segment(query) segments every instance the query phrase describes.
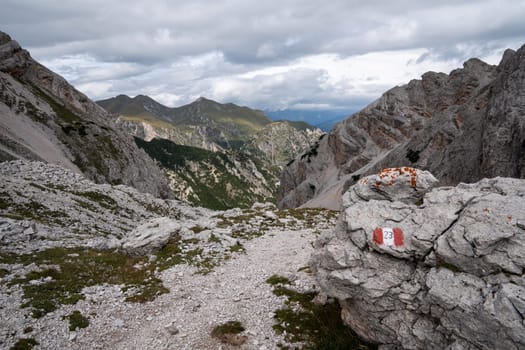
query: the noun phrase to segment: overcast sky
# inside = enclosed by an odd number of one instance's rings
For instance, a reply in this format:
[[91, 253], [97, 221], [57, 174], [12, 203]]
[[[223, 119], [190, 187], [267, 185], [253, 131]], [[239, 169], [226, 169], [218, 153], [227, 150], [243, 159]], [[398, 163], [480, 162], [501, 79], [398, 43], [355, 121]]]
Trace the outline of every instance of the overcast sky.
[[146, 94], [169, 106], [185, 105], [202, 95], [220, 102], [231, 102], [263, 109], [338, 109], [352, 111], [363, 107], [393, 86], [403, 84], [429, 70], [449, 72], [470, 57], [477, 57], [497, 65], [505, 48], [518, 49], [525, 41], [525, 0], [442, 0], [438, 1], [408, 0], [385, 1], [321, 0], [115, 0], [0, 0], [0, 30], [7, 32], [43, 64], [62, 75], [77, 88], [96, 100], [123, 94], [131, 95]]

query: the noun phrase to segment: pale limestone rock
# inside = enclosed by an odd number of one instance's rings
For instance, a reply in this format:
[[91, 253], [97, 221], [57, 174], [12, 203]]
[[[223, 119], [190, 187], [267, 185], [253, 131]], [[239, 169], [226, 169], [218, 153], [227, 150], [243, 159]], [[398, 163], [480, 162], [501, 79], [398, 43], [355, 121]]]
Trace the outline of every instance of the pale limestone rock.
[[159, 218], [155, 218], [139, 226], [122, 239], [122, 249], [128, 253], [128, 254], [142, 256], [153, 253], [159, 250], [167, 244], [169, 240], [177, 234], [181, 228], [181, 224], [175, 220], [165, 217], [161, 217]]
[[[311, 264], [324, 293], [339, 300], [343, 308], [342, 319], [364, 338], [382, 345], [381, 349], [520, 349], [525, 347], [525, 281], [523, 273], [525, 266], [525, 230], [518, 223], [524, 221], [525, 205], [525, 180], [504, 178], [486, 179], [474, 184], [433, 188], [434, 180], [421, 188], [422, 198], [417, 200], [401, 193], [365, 191], [366, 177], [363, 182], [352, 187], [344, 195], [342, 220], [334, 232], [318, 239]], [[404, 240], [402, 245], [388, 245], [385, 240], [380, 242], [374, 232], [379, 227], [385, 236], [385, 227], [396, 227], [402, 230]], [[412, 191], [411, 185], [399, 190]]]

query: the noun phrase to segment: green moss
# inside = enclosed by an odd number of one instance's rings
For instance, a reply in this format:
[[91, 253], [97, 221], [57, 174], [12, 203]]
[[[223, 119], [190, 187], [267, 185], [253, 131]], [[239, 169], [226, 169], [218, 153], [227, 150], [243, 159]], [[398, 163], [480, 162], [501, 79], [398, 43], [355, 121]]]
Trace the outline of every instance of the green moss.
[[0, 268], [0, 278], [2, 278], [8, 275], [9, 275], [9, 270], [2, 268]]
[[[312, 292], [306, 293], [301, 293], [285, 287], [279, 281], [274, 289], [274, 293], [279, 296], [284, 296], [287, 298], [286, 303], [287, 307], [275, 311], [275, 317], [276, 322], [273, 326], [274, 331], [285, 336], [286, 341], [293, 343], [303, 343], [302, 349], [314, 350], [321, 349], [341, 350], [354, 349], [377, 349], [374, 345], [368, 344], [360, 340], [352, 330], [344, 325], [341, 319], [341, 310], [338, 303], [335, 302], [324, 305], [318, 305], [312, 302], [316, 294]], [[290, 348], [280, 344], [281, 348], [288, 349]]]
[[82, 120], [79, 115], [72, 111], [72, 107], [67, 106], [62, 102], [57, 100], [47, 93], [38, 87], [34, 85], [32, 85], [35, 93], [47, 102], [60, 120], [71, 123], [77, 122]]
[[214, 327], [211, 333], [212, 336], [219, 338], [227, 334], [238, 334], [244, 331], [245, 329], [239, 321], [229, 321], [225, 323]]
[[299, 272], [312, 273], [310, 266], [304, 266], [300, 268], [296, 271]]
[[233, 253], [240, 252], [245, 252], [245, 249], [241, 243], [237, 241], [236, 244], [232, 245], [229, 249], [229, 251]]
[[221, 243], [221, 240], [216, 236], [212, 233], [210, 236], [210, 238], [208, 240], [209, 243]]
[[266, 284], [267, 283], [271, 285], [284, 284], [290, 284], [290, 280], [287, 278], [283, 276], [276, 275], [274, 274], [266, 280]]
[[17, 219], [32, 219], [38, 222], [46, 224], [52, 224], [63, 225], [65, 220], [66, 222], [69, 218], [69, 216], [66, 212], [59, 210], [52, 210], [43, 205], [39, 203], [34, 201], [23, 203], [13, 203], [6, 208], [9, 211], [6, 213], [2, 213], [1, 216]]
[[68, 319], [69, 321], [69, 330], [71, 331], [75, 331], [78, 329], [85, 328], [89, 326], [89, 319], [82, 315], [80, 311], [76, 310], [75, 310], [70, 315], [63, 317]]
[[29, 185], [36, 188], [41, 190], [44, 191], [48, 191], [48, 188], [47, 188], [36, 183], [30, 182]]
[[92, 201], [97, 203], [101, 206], [107, 209], [111, 210], [118, 209], [118, 205], [116, 201], [112, 198], [106, 195], [99, 192], [91, 191], [87, 191], [83, 192], [73, 192], [75, 195], [84, 197]]
[[89, 202], [77, 199], [74, 199], [75, 202], [81, 207], [90, 211], [94, 212], [98, 212], [98, 208], [96, 206]]
[[[186, 264], [200, 268], [196, 273], [205, 274], [209, 273], [214, 270], [212, 269], [220, 263], [221, 258], [217, 256], [211, 256], [203, 257], [203, 248], [192, 248], [191, 245], [196, 244], [201, 241], [195, 240], [185, 240], [181, 242], [180, 237], [176, 237], [170, 240], [156, 255], [155, 267], [160, 271], [167, 269], [175, 265], [182, 264]], [[181, 243], [185, 243], [182, 246]]]
[[5, 192], [0, 192], [0, 209], [6, 209], [13, 204], [13, 201], [9, 193]]
[[29, 350], [33, 348], [35, 346], [40, 344], [34, 339], [32, 338], [22, 338], [17, 341], [10, 349], [11, 350]]
[[453, 264], [447, 262], [443, 260], [440, 260], [438, 265], [439, 267], [448, 269], [452, 271], [453, 272], [458, 273], [463, 271], [458, 267]]
[[44, 185], [49, 188], [62, 191], [66, 191], [67, 190], [67, 186], [53, 183], [48, 183]]
[[197, 226], [191, 227], [190, 230], [194, 232], [196, 234], [197, 234], [207, 229], [203, 227], [202, 227], [198, 225]]

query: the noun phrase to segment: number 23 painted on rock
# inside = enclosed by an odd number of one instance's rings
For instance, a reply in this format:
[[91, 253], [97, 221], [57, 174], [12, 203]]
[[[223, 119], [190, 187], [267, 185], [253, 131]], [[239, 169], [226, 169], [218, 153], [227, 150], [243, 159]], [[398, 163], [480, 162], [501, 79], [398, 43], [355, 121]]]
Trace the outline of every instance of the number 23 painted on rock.
[[397, 228], [376, 228], [373, 233], [373, 240], [376, 244], [381, 245], [400, 247], [404, 245], [404, 234], [401, 229], [396, 227]]

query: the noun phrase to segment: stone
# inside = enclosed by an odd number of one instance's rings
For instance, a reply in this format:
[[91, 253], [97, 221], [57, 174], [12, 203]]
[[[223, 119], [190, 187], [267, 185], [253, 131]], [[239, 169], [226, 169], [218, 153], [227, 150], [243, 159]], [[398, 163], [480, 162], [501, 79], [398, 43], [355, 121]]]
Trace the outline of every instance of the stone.
[[171, 322], [171, 323], [165, 326], [166, 331], [170, 334], [173, 335], [177, 335], [179, 332], [179, 330], [176, 325], [174, 321]]
[[409, 167], [401, 167], [399, 168], [390, 168], [382, 169], [380, 173], [370, 175], [358, 181], [356, 185], [352, 187], [352, 191], [360, 200], [369, 201], [374, 199], [379, 200], [399, 201], [404, 203], [415, 204], [429, 191], [439, 182], [429, 171], [423, 171]]
[[[485, 179], [473, 184], [460, 184], [455, 187], [433, 187], [436, 183], [433, 179], [421, 188], [422, 197], [411, 196], [413, 186], [400, 186], [394, 190], [387, 189], [375, 192], [365, 183], [371, 179], [388, 180], [380, 177], [381, 173], [361, 180], [343, 195], [343, 212], [336, 230], [318, 238], [310, 264], [323, 293], [338, 299], [341, 305], [343, 320], [363, 338], [372, 342], [382, 344], [381, 348], [418, 349], [520, 349], [525, 347], [525, 327], [523, 320], [525, 313], [525, 232], [518, 223], [523, 221], [525, 209], [525, 180], [506, 178]], [[403, 244], [387, 244], [378, 240], [379, 228], [384, 236], [397, 228], [403, 232]]]
[[166, 245], [170, 238], [174, 237], [181, 228], [181, 225], [175, 220], [164, 217], [159, 218], [155, 218], [139, 226], [128, 234], [122, 241], [122, 249], [129, 254], [143, 256], [156, 252]]
[[121, 328], [125, 327], [125, 322], [121, 319], [115, 319], [112, 323], [113, 326], [117, 328]]

